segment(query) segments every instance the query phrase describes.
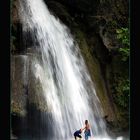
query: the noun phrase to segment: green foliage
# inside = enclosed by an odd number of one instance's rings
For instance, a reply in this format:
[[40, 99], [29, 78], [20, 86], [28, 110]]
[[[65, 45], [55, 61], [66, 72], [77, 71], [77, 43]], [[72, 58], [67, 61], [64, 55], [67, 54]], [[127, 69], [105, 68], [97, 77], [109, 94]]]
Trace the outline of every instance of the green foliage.
[[122, 57], [122, 59], [121, 57], [122, 61], [127, 61], [128, 58], [130, 54], [130, 49], [126, 47], [124, 48], [119, 48], [119, 51]]
[[129, 32], [128, 28], [119, 28], [121, 29], [116, 29], [117, 37], [122, 43], [122, 44], [127, 46], [128, 48], [130, 44], [129, 41]]
[[130, 54], [130, 47], [129, 49], [130, 43], [129, 36], [129, 32], [128, 28], [119, 28], [121, 29], [116, 29], [117, 36], [117, 40], [118, 38], [120, 42], [121, 42], [122, 46], [123, 47], [119, 48], [119, 53], [121, 54], [122, 58], [121, 57], [122, 61], [127, 61], [128, 58]]
[[120, 107], [127, 108], [129, 103], [129, 99], [130, 93], [129, 94], [130, 84], [129, 79], [128, 79], [121, 77], [117, 77], [116, 75], [116, 82], [115, 83], [117, 84], [114, 85], [115, 91], [114, 98], [116, 102]]
[[109, 20], [111, 21], [107, 21], [109, 22], [107, 23], [109, 27], [107, 27], [113, 29], [114, 32], [114, 28], [117, 28], [117, 24], [116, 20]]

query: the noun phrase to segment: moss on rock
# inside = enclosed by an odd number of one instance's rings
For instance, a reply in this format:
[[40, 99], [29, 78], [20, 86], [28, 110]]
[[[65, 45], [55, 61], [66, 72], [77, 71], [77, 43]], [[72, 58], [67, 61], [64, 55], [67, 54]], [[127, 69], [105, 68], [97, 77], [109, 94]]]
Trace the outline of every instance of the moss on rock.
[[115, 114], [112, 106], [108, 96], [104, 81], [102, 77], [102, 76], [99, 63], [97, 59], [96, 59], [94, 55], [92, 55], [90, 48], [87, 43], [86, 41], [86, 37], [84, 33], [77, 28], [73, 31], [75, 39], [77, 42], [79, 46], [81, 53], [83, 56], [88, 69], [92, 79], [94, 83], [97, 94], [97, 95], [99, 98], [101, 102], [102, 108], [103, 106], [104, 115], [108, 115], [110, 120], [115, 120], [115, 115], [113, 114]]

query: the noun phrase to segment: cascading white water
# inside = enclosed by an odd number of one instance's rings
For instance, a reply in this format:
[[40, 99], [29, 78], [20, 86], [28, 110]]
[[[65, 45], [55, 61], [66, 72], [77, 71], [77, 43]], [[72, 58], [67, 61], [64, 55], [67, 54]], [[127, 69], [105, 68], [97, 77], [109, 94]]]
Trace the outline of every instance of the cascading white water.
[[35, 75], [39, 80], [41, 84], [48, 108], [51, 113], [53, 130], [52, 131], [53, 136], [50, 137], [50, 139], [58, 140], [59, 138], [62, 140], [73, 137], [74, 131], [83, 127], [85, 119], [89, 120], [91, 127], [91, 131], [94, 136], [107, 136], [106, 129], [104, 122], [101, 117], [102, 117], [102, 111], [99, 100], [96, 94], [95, 88], [79, 50], [78, 45], [74, 41], [71, 34], [69, 32], [68, 28], [64, 25], [49, 12], [45, 4], [42, 0], [21, 0], [19, 10], [24, 32], [30, 31], [34, 31], [34, 40], [38, 42], [38, 44], [35, 48], [37, 56], [41, 56], [33, 60], [34, 62], [32, 68]]

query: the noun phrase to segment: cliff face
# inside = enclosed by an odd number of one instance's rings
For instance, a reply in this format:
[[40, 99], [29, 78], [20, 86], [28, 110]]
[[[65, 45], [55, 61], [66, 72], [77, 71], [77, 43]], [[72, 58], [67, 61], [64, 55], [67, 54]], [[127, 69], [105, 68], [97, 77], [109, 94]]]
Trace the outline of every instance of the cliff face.
[[118, 0], [119, 1], [111, 0], [113, 1], [107, 0], [86, 0], [88, 1], [80, 0], [47, 0], [46, 3], [48, 7], [52, 13], [60, 18], [62, 22], [66, 24], [70, 29], [75, 39], [78, 43], [92, 78], [95, 83], [96, 87], [97, 94], [103, 106], [104, 114], [108, 116], [107, 121], [114, 122], [112, 125], [115, 127], [123, 130], [128, 128], [129, 116], [129, 84], [129, 60], [123, 61], [120, 54], [118, 50], [124, 45], [119, 41], [117, 37], [116, 30], [122, 28], [129, 28], [129, 18], [128, 9], [129, 5], [128, 1]]
[[[81, 52], [82, 53], [90, 73], [93, 81], [94, 81], [97, 93], [102, 105], [104, 113], [104, 116], [108, 116], [109, 126], [113, 128], [128, 129], [129, 116], [128, 107], [128, 97], [124, 97], [127, 103], [126, 106], [120, 106], [118, 101], [121, 95], [123, 96], [122, 90], [117, 90], [123, 83], [128, 77], [129, 72], [128, 67], [129, 61], [123, 62], [117, 50], [121, 45], [121, 44], [116, 37], [116, 29], [122, 27], [128, 27], [128, 1], [118, 0], [119, 1], [111, 0], [86, 0], [45, 0], [48, 7], [53, 14], [60, 18], [61, 21], [68, 26], [75, 39], [79, 45]], [[16, 86], [19, 79], [18, 77], [22, 72], [23, 64], [25, 60], [19, 54], [27, 55], [26, 49], [23, 38], [22, 30], [22, 26], [19, 19], [18, 14], [18, 0], [14, 0], [12, 7], [12, 24], [11, 51], [13, 59], [11, 64], [13, 68], [12, 71], [17, 71], [12, 74], [12, 105], [12, 113], [19, 114], [26, 114], [25, 104], [24, 99], [25, 101], [27, 97], [30, 104], [34, 104], [39, 110], [44, 110], [45, 104], [40, 105], [40, 101], [43, 101], [43, 97], [38, 95], [39, 92], [31, 85], [32, 89], [28, 89], [28, 94], [27, 94], [26, 84], [20, 81], [20, 86], [17, 88]], [[32, 75], [29, 81], [30, 84], [36, 81]], [[33, 83], [36, 84], [39, 86], [39, 83]], [[19, 68], [18, 68], [20, 64], [22, 66]], [[32, 44], [31, 40], [28, 41]], [[17, 75], [13, 74], [17, 72]], [[17, 91], [19, 95], [17, 97]], [[42, 90], [38, 88], [38, 90]], [[15, 104], [19, 103], [19, 105]], [[30, 36], [30, 34], [27, 35]]]

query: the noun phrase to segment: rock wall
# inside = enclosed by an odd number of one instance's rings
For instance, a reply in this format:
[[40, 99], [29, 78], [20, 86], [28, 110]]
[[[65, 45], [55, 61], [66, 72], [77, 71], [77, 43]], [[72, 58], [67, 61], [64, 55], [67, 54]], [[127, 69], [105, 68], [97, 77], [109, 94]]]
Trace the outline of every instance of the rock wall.
[[[129, 128], [129, 97], [127, 93], [121, 89], [125, 88], [121, 86], [126, 84], [128, 80], [129, 74], [129, 60], [122, 62], [118, 49], [122, 47], [122, 43], [117, 39], [116, 30], [117, 29], [122, 27], [127, 28], [129, 27], [129, 2], [121, 0], [115, 1], [116, 0], [109, 1], [111, 0], [86, 0], [88, 1], [80, 0], [67, 0], [69, 1], [63, 0], [47, 0], [46, 3], [48, 7], [52, 13], [60, 18], [62, 22], [68, 26], [79, 45], [79, 46], [87, 64], [90, 73], [93, 80], [96, 84], [96, 90], [102, 104], [104, 112], [104, 115], [108, 116], [107, 120], [114, 128], [118, 128], [118, 130], [125, 130]], [[126, 101], [121, 104], [127, 104], [123, 106], [120, 105], [120, 99]], [[63, 12], [57, 12], [61, 10]]]
[[[45, 0], [46, 3], [51, 12], [56, 16], [60, 18], [61, 22], [62, 22], [68, 26], [76, 41], [79, 45], [81, 52], [82, 53], [90, 73], [93, 81], [94, 81], [97, 93], [102, 105], [104, 113], [104, 116], [108, 116], [107, 121], [113, 128], [128, 129], [129, 127], [129, 114], [128, 107], [123, 109], [116, 102], [114, 98], [114, 92], [113, 88], [116, 82], [116, 76], [118, 73], [121, 78], [128, 77], [128, 62], [124, 63], [120, 61], [120, 58], [116, 50], [121, 46], [120, 42], [116, 39], [116, 28], [128, 26], [129, 22], [128, 15], [128, 1], [118, 0], [119, 1], [111, 0], [113, 1], [107, 0], [69, 0]], [[39, 85], [36, 80], [34, 82], [34, 77], [29, 70], [31, 76], [29, 81], [30, 89], [28, 89], [29, 95], [26, 95], [26, 84], [22, 81], [23, 76], [22, 75], [24, 67], [25, 60], [18, 54], [22, 54], [26, 55], [27, 51], [23, 40], [22, 27], [19, 19], [17, 10], [18, 6], [18, 0], [13, 0], [12, 17], [12, 43], [11, 47], [12, 59], [11, 66], [12, 64], [12, 81], [13, 85], [11, 95], [12, 93], [12, 113], [18, 112], [20, 114], [24, 114], [25, 110], [25, 105], [24, 101], [27, 97], [29, 102], [35, 104], [36, 108], [40, 110], [44, 109], [45, 104], [40, 105], [39, 101], [43, 99], [42, 96], [39, 96], [34, 88], [31, 83]], [[17, 73], [15, 80], [14, 78], [15, 74], [13, 73]], [[21, 77], [21, 80], [18, 84], [18, 82]], [[18, 88], [15, 86], [19, 84]]]

